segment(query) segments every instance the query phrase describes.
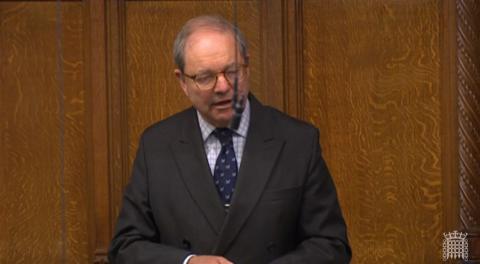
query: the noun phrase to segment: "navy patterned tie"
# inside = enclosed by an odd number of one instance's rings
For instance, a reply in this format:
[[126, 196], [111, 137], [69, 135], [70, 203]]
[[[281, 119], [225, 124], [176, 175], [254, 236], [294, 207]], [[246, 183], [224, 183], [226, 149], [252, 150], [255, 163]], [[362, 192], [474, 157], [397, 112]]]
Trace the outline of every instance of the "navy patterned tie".
[[219, 194], [223, 201], [225, 205], [229, 205], [233, 194], [234, 189], [238, 171], [237, 167], [237, 163], [234, 150], [232, 136], [232, 130], [225, 128], [216, 128], [212, 133], [220, 142], [222, 147], [220, 153], [217, 158], [215, 165], [214, 174], [213, 178]]

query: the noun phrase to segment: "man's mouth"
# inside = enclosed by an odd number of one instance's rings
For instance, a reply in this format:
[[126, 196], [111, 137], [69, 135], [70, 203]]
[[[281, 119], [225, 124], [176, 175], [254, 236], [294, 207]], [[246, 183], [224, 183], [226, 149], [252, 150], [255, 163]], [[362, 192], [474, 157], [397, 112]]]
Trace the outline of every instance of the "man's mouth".
[[231, 106], [232, 104], [232, 100], [228, 99], [230, 100], [224, 100], [211, 104], [215, 107], [219, 107], [224, 108], [228, 106]]

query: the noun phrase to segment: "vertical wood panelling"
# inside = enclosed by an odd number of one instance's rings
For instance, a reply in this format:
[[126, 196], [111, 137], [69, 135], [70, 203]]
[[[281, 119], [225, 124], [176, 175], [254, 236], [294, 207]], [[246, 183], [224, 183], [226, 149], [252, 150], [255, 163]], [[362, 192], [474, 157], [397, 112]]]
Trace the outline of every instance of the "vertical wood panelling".
[[83, 263], [88, 262], [86, 169], [85, 110], [83, 47], [83, 37], [82, 2], [61, 3], [58, 7], [56, 2], [0, 2], [0, 72], [1, 82], [0, 97], [1, 117], [0, 121], [1, 141], [0, 161], [2, 170], [0, 176], [0, 263]]
[[303, 119], [303, 93], [304, 89], [303, 76], [303, 10], [301, 1], [293, 0], [284, 0], [282, 8], [283, 16], [283, 44], [284, 70], [283, 74], [284, 84], [283, 91], [285, 95], [285, 100], [284, 111], [290, 115], [298, 118]]
[[439, 1], [314, 1], [304, 1], [304, 38], [305, 118], [319, 126], [325, 156], [335, 179], [349, 228], [349, 234], [354, 253], [354, 263], [429, 263], [440, 258], [443, 227], [441, 168], [440, 99], [439, 73], [440, 69], [439, 46]]
[[442, 30], [440, 31], [441, 63], [441, 70], [440, 83], [441, 91], [440, 95], [441, 99], [441, 107], [442, 121], [441, 126], [442, 164], [442, 174], [443, 196], [442, 204], [444, 212], [444, 228], [445, 232], [459, 230], [459, 202], [457, 198], [459, 197], [458, 178], [458, 156], [453, 154], [458, 152], [458, 133], [457, 98], [458, 94], [456, 80], [457, 71], [456, 64], [456, 10], [455, 1], [443, 1], [442, 5], [440, 27]]
[[[261, 82], [258, 87], [254, 89], [255, 94], [260, 93], [263, 103], [273, 106], [280, 110], [285, 110], [285, 100], [284, 91], [285, 87], [284, 72], [284, 40], [286, 37], [283, 31], [283, 5], [282, 1], [274, 0], [263, 0], [259, 2], [261, 8], [257, 11], [260, 18], [260, 26], [256, 25], [253, 21], [247, 25], [244, 25], [241, 30], [253, 27], [254, 32], [260, 36], [259, 50], [258, 54], [251, 54], [259, 57], [251, 57], [256, 62], [258, 61], [260, 68], [258, 73], [261, 77]], [[248, 38], [249, 43], [252, 42]], [[254, 63], [254, 67], [258, 66]], [[241, 16], [239, 19], [243, 19]]]
[[85, 39], [86, 47], [85, 51], [86, 67], [86, 84], [87, 96], [90, 100], [88, 106], [89, 131], [87, 157], [88, 157], [89, 173], [88, 181], [89, 197], [89, 226], [91, 231], [89, 233], [89, 248], [90, 258], [95, 263], [99, 263], [106, 259], [107, 250], [111, 236], [111, 217], [111, 209], [110, 188], [111, 184], [109, 174], [109, 164], [111, 163], [109, 157], [109, 147], [112, 148], [108, 139], [112, 137], [109, 133], [108, 126], [108, 112], [107, 69], [106, 60], [107, 56], [106, 19], [106, 1], [87, 0], [84, 7], [86, 30]]
[[[127, 103], [126, 78], [125, 51], [125, 2], [121, 0], [119, 1], [109, 1], [106, 6], [107, 51], [106, 52], [107, 59], [108, 107], [108, 141], [109, 153], [108, 160], [109, 186], [108, 190], [110, 194], [109, 200], [110, 204], [109, 216], [108, 218], [109, 224], [103, 226], [109, 229], [108, 233], [112, 234], [113, 229], [121, 202], [125, 182], [129, 174], [128, 169], [128, 142]], [[97, 238], [96, 252], [97, 260], [106, 257], [106, 253], [107, 246], [104, 242], [112, 238], [106, 235], [106, 231], [101, 238]], [[101, 220], [107, 220], [106, 217]]]
[[84, 42], [84, 29], [83, 24], [84, 6], [82, 2], [61, 3], [61, 27], [62, 31], [61, 58], [62, 68], [61, 76], [63, 85], [64, 95], [59, 99], [64, 101], [64, 151], [63, 163], [65, 164], [64, 172], [65, 184], [64, 188], [65, 196], [65, 212], [67, 246], [66, 244], [66, 257], [68, 263], [84, 263], [89, 260], [88, 229], [88, 198], [91, 194], [88, 190], [87, 168], [86, 127], [86, 108], [85, 87]]
[[480, 262], [479, 193], [479, 111], [480, 5], [477, 1], [457, 0], [344, 0], [222, 0], [96, 1], [0, 1], [0, 202], [0, 263], [103, 263], [121, 201], [123, 189], [128, 180], [140, 133], [149, 125], [190, 106], [173, 73], [172, 47], [174, 38], [186, 20], [201, 14], [219, 14], [233, 21], [233, 8], [236, 3], [238, 23], [250, 46], [251, 91], [263, 102], [320, 126], [323, 151], [335, 181], [348, 227], [355, 263], [436, 263], [441, 261], [442, 233], [461, 227], [470, 233], [470, 256]]

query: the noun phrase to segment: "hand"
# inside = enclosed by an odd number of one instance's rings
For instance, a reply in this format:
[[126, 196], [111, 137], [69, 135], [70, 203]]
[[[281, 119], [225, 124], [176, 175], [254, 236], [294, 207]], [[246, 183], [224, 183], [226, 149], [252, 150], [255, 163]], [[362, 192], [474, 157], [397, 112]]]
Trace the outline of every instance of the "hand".
[[191, 258], [189, 260], [187, 264], [235, 264], [225, 258], [220, 256], [201, 255], [199, 256], [194, 256]]

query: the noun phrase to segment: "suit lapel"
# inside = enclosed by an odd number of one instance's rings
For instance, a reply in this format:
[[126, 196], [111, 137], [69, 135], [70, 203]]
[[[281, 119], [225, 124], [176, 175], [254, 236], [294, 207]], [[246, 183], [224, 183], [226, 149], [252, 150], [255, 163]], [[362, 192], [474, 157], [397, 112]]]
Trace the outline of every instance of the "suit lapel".
[[220, 236], [213, 254], [223, 255], [237, 235], [254, 208], [262, 193], [277, 159], [278, 155], [283, 147], [284, 141], [274, 138], [272, 133], [273, 121], [267, 110], [251, 95], [251, 118], [245, 148], [233, 199], [231, 207], [223, 226]]
[[195, 110], [192, 108], [187, 118], [185, 119], [177, 141], [171, 143], [171, 149], [174, 155], [181, 176], [192, 198], [199, 207], [215, 232], [219, 235], [225, 216], [225, 212], [215, 188], [205, 153], [202, 139]]

